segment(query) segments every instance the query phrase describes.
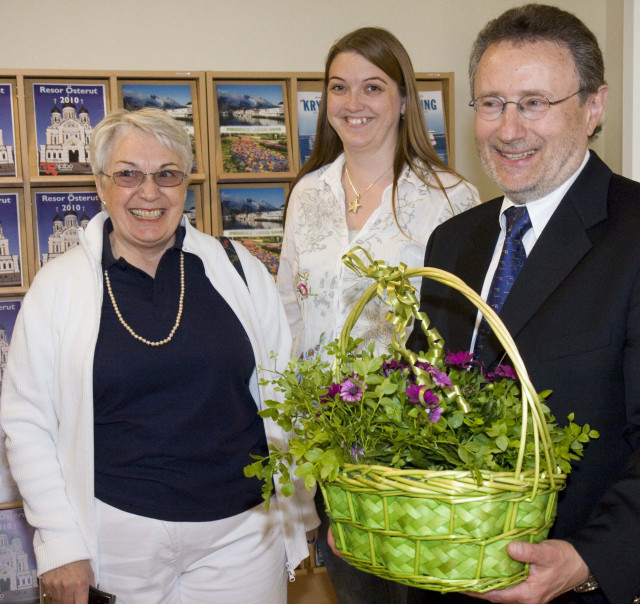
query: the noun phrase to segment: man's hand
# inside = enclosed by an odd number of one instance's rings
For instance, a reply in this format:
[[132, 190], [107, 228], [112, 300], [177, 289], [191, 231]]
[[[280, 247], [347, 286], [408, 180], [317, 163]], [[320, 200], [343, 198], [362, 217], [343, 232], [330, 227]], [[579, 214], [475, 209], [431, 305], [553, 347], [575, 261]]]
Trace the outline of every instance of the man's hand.
[[565, 541], [557, 540], [548, 540], [536, 545], [524, 542], [513, 542], [508, 545], [508, 553], [514, 560], [530, 563], [529, 576], [525, 581], [515, 586], [502, 590], [496, 590], [481, 594], [466, 594], [473, 597], [499, 603], [544, 604], [561, 594], [567, 592], [587, 579], [589, 572], [586, 564], [571, 544]]
[[89, 585], [94, 584], [94, 577], [92, 569], [88, 560], [82, 560], [67, 564], [47, 572], [42, 575], [41, 580], [42, 592], [46, 595], [45, 602], [56, 604], [86, 604], [88, 600], [88, 593]]
[[327, 537], [327, 542], [330, 548], [335, 555], [341, 558], [342, 557], [340, 553], [335, 546], [335, 540], [331, 527], [329, 527]]

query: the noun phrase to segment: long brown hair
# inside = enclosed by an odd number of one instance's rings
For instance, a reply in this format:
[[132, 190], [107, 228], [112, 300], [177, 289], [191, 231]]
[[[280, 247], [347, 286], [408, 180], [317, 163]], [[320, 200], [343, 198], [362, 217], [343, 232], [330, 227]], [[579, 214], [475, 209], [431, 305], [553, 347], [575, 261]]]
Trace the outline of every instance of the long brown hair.
[[[446, 165], [437, 155], [430, 142], [416, 84], [415, 74], [409, 55], [398, 39], [386, 29], [374, 27], [363, 27], [344, 36], [331, 47], [326, 60], [323, 87], [314, 147], [310, 156], [293, 182], [289, 195], [297, 183], [306, 175], [334, 161], [343, 150], [342, 142], [328, 121], [327, 112], [327, 93], [330, 67], [337, 56], [345, 52], [356, 52], [387, 74], [397, 85], [401, 96], [405, 101], [405, 118], [399, 120], [397, 140], [394, 153], [392, 198], [394, 215], [397, 223], [396, 198], [398, 181], [405, 164], [428, 186], [436, 186], [447, 194], [437, 172], [445, 172], [456, 175], [461, 182], [463, 178]], [[430, 175], [437, 184], [429, 182]]]

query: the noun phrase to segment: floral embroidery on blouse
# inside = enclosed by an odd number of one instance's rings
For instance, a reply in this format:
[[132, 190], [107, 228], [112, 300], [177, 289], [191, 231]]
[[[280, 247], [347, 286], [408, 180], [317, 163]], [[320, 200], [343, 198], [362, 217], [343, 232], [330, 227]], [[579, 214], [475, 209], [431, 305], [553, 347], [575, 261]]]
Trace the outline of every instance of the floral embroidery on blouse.
[[[423, 265], [426, 243], [432, 231], [438, 224], [478, 203], [477, 190], [472, 186], [447, 173], [438, 174], [447, 190], [447, 197], [436, 187], [428, 186], [407, 167], [398, 179], [397, 222], [391, 201], [391, 185], [383, 192], [381, 204], [372, 214], [354, 239], [350, 243], [344, 208], [344, 191], [340, 182], [345, 156], [341, 154], [333, 163], [305, 176], [295, 187], [290, 197], [277, 282], [294, 340], [293, 354], [297, 357], [318, 349], [322, 333], [326, 344], [338, 336], [349, 312], [370, 282], [355, 275], [344, 266], [340, 258], [353, 247], [360, 246], [375, 258], [393, 266], [401, 262], [410, 267]], [[365, 344], [373, 341], [380, 353], [386, 349], [391, 340], [392, 325], [385, 318], [388, 308], [380, 301], [373, 300], [367, 306], [351, 332], [353, 338], [362, 338]], [[419, 289], [421, 281], [418, 277], [411, 282]]]

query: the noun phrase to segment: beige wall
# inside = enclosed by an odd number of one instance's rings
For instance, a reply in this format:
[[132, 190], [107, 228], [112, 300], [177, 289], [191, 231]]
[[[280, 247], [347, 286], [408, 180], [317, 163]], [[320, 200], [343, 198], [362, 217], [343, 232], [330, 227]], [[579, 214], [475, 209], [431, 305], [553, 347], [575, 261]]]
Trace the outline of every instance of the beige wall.
[[[365, 25], [379, 25], [387, 28], [397, 35], [407, 48], [417, 71], [452, 71], [456, 78], [456, 141], [457, 169], [478, 186], [484, 200], [496, 194], [497, 189], [484, 175], [477, 161], [473, 141], [473, 115], [467, 104], [469, 96], [466, 74], [467, 55], [474, 36], [485, 22], [510, 7], [524, 2], [509, 0], [273, 0], [265, 1], [191, 0], [0, 0], [3, 39], [0, 68], [25, 69], [94, 69], [159, 70], [322, 71], [325, 54], [333, 41], [350, 30]], [[603, 133], [593, 146], [615, 171], [621, 171], [622, 26], [623, 0], [559, 0], [550, 2], [577, 14], [596, 34], [605, 53], [608, 80], [611, 86]]]

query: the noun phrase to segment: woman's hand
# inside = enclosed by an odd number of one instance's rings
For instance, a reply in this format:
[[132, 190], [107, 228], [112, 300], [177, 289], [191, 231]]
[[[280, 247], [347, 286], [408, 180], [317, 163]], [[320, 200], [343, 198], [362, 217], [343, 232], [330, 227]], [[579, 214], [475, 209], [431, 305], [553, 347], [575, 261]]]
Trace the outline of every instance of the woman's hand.
[[311, 530], [306, 532], [306, 536], [307, 544], [311, 545], [315, 544], [318, 534], [318, 528], [315, 528]]
[[82, 560], [73, 562], [44, 573], [41, 578], [41, 583], [45, 604], [87, 604], [89, 585], [94, 584], [94, 576], [89, 560]]

